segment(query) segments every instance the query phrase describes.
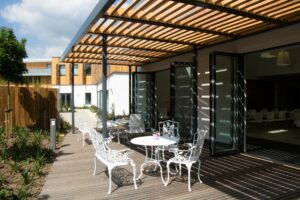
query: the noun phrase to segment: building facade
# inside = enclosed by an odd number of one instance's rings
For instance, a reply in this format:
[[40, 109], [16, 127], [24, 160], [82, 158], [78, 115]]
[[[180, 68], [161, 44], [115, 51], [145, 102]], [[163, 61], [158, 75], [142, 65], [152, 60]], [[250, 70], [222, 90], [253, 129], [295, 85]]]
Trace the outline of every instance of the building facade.
[[[25, 59], [24, 61], [29, 72], [23, 75], [26, 77], [26, 85], [30, 87], [39, 87], [54, 88], [58, 90], [59, 96], [59, 105], [61, 110], [69, 110], [71, 105], [72, 76], [71, 72], [72, 68], [71, 64], [60, 62], [60, 57], [53, 57], [50, 59]], [[100, 99], [102, 86], [101, 84], [102, 69], [100, 64], [88, 64], [80, 63], [78, 64], [74, 64], [74, 101], [75, 107], [96, 106], [101, 107]], [[109, 95], [108, 112], [110, 113], [114, 112], [115, 115], [128, 115], [129, 111], [129, 98], [128, 67], [124, 66], [110, 66], [108, 72], [108, 83]]]

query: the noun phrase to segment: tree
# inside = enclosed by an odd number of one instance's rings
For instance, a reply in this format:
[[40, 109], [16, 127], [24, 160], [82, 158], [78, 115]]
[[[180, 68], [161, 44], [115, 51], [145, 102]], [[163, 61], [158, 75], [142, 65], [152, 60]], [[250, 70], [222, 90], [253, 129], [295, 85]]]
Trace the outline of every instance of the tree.
[[[12, 127], [11, 124], [12, 115], [10, 105], [10, 95], [9, 86], [10, 82], [16, 83], [22, 83], [24, 80], [23, 74], [27, 71], [26, 67], [23, 61], [23, 59], [27, 57], [25, 46], [26, 40], [22, 39], [18, 41], [12, 29], [4, 27], [0, 27], [0, 78], [7, 82], [7, 91], [8, 93], [7, 98], [6, 119], [6, 130], [10, 132]], [[9, 120], [9, 125], [7, 124]]]

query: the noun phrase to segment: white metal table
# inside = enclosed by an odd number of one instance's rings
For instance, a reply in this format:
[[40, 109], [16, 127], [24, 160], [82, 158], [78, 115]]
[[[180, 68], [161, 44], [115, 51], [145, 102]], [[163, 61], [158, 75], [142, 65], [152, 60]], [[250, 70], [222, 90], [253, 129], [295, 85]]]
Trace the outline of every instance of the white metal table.
[[[166, 146], [174, 144], [178, 142], [179, 138], [175, 137], [163, 136], [156, 138], [155, 138], [152, 136], [141, 136], [143, 137], [139, 137], [133, 138], [130, 142], [133, 144], [138, 145], [145, 146], [145, 151], [146, 153], [145, 160], [142, 164], [141, 166], [140, 173], [139, 177], [136, 179], [140, 179], [143, 174], [144, 166], [147, 164], [155, 164], [155, 165], [160, 167], [161, 178], [164, 185], [166, 183], [163, 178], [163, 174], [162, 167], [160, 163], [163, 160], [158, 160], [160, 159], [156, 157], [153, 152], [153, 148], [157, 147], [158, 146]], [[150, 146], [151, 148], [151, 154], [149, 155], [148, 151], [147, 146]]]

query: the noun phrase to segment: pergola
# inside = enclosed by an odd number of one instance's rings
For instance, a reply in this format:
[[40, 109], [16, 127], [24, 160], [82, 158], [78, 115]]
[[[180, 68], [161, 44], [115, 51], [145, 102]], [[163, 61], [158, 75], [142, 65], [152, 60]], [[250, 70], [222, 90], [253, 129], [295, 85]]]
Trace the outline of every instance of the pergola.
[[166, 58], [193, 51], [195, 56], [198, 49], [245, 37], [265, 31], [293, 24], [299, 22], [300, 18], [300, 0], [189, 0], [100, 0], [87, 19], [81, 27], [63, 54], [61, 61], [68, 63], [81, 63], [102, 64], [102, 84], [103, 96], [102, 100], [103, 110], [102, 115], [103, 129], [103, 133], [106, 134], [107, 108], [106, 87], [107, 69], [107, 65], [120, 65], [135, 66], [140, 66], [161, 60]]

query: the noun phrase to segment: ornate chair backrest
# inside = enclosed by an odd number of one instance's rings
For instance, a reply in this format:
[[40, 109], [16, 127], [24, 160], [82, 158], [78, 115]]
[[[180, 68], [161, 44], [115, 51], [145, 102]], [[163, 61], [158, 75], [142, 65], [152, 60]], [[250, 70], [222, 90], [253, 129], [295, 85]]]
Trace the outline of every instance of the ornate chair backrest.
[[107, 139], [103, 138], [104, 137], [95, 130], [96, 129], [91, 129], [91, 137], [93, 145], [98, 156], [100, 156], [104, 159], [106, 160], [109, 158], [109, 154], [108, 156], [110, 150], [107, 146]]
[[145, 127], [144, 122], [141, 116], [141, 114], [131, 114], [129, 120], [129, 132], [132, 133], [144, 133], [145, 131]]
[[198, 160], [201, 154], [203, 148], [204, 142], [205, 137], [208, 131], [206, 130], [198, 130], [197, 133], [194, 134], [193, 144], [192, 147], [192, 151], [190, 155], [190, 160], [194, 160], [194, 161]]
[[175, 137], [179, 137], [179, 122], [174, 121], [170, 120], [166, 120], [168, 121], [159, 122], [159, 131], [161, 135], [169, 135]]

